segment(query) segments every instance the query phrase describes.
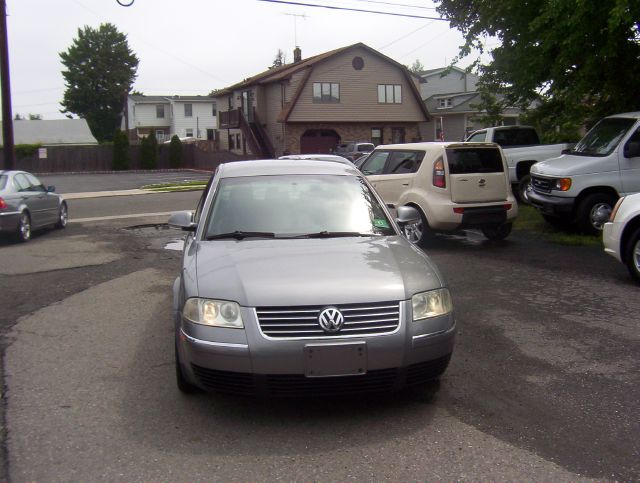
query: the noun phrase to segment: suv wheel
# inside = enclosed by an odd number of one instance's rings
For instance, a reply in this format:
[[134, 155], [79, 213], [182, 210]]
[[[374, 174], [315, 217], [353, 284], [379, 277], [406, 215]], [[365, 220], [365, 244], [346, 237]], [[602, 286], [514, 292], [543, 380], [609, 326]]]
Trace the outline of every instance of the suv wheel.
[[625, 262], [630, 274], [635, 281], [640, 282], [640, 228], [638, 228], [631, 236], [627, 244]]
[[604, 225], [608, 220], [616, 201], [613, 196], [603, 193], [594, 193], [585, 197], [578, 206], [577, 213], [577, 222], [580, 228], [584, 233], [596, 235], [602, 231]]
[[408, 224], [403, 227], [403, 230], [406, 238], [411, 242], [415, 244], [420, 244], [434, 238], [434, 233], [429, 227], [425, 217], [420, 209], [417, 210], [420, 215], [420, 221], [414, 224]]
[[497, 226], [493, 226], [483, 227], [481, 230], [485, 237], [493, 241], [497, 241], [505, 239], [512, 231], [512, 223], [506, 223]]

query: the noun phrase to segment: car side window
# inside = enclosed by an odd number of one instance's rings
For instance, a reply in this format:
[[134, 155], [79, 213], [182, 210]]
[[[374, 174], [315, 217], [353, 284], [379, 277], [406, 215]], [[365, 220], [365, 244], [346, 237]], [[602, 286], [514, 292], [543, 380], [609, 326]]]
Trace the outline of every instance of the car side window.
[[424, 152], [412, 151], [397, 151], [391, 153], [391, 156], [386, 168], [385, 173], [390, 174], [404, 174], [417, 172], [424, 157]]
[[635, 132], [628, 140], [626, 144], [627, 145], [634, 142], [640, 142], [640, 127], [639, 129], [635, 131]]
[[46, 189], [38, 179], [34, 176], [30, 174], [25, 175], [29, 183], [30, 187], [29, 186], [29, 191], [38, 192], [46, 192]]
[[479, 132], [475, 134], [474, 134], [469, 138], [468, 138], [467, 142], [484, 142], [486, 139], [486, 131], [484, 132]]
[[24, 174], [17, 174], [14, 178], [14, 183], [19, 191], [28, 191], [30, 186], [30, 184]]
[[381, 151], [372, 153], [363, 165], [361, 170], [363, 174], [368, 175], [374, 175], [382, 173], [386, 162], [388, 158], [390, 153], [387, 151]]

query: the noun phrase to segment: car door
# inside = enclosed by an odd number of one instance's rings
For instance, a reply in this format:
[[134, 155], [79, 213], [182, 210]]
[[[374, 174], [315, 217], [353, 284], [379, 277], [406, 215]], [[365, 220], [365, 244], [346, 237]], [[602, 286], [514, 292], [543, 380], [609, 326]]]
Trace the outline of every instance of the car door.
[[38, 201], [37, 194], [31, 190], [31, 186], [25, 174], [23, 173], [19, 173], [14, 176], [13, 180], [16, 190], [16, 206], [19, 207], [22, 205], [26, 206], [31, 219], [31, 224], [34, 228], [40, 224], [41, 222], [38, 206]]
[[629, 138], [624, 145], [619, 155], [620, 177], [621, 179], [622, 191], [627, 194], [640, 192], [640, 156], [630, 157], [626, 157], [627, 148], [630, 143], [636, 143], [640, 142], [640, 126]]
[[56, 223], [58, 219], [59, 201], [59, 196], [54, 193], [49, 193], [44, 185], [33, 174], [26, 173], [26, 177], [30, 184], [32, 192], [37, 193], [38, 204], [40, 205], [41, 212], [42, 224], [49, 224]]
[[387, 203], [398, 205], [404, 196], [413, 186], [415, 175], [425, 155], [424, 151], [404, 150], [391, 150], [382, 174], [378, 176], [375, 184], [378, 192]]

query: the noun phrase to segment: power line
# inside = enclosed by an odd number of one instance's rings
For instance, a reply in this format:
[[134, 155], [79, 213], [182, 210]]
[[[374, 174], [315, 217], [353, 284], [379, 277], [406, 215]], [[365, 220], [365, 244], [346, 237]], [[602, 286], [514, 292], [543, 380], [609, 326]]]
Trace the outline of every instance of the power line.
[[389, 43], [385, 44], [385, 45], [378, 48], [378, 50], [382, 50], [387, 48], [396, 43], [404, 39], [425, 28], [434, 23], [434, 20], [431, 20], [424, 25], [398, 38]]
[[354, 1], [358, 1], [375, 4], [380, 4], [401, 7], [405, 7], [412, 8], [430, 10], [434, 10], [435, 12], [436, 8], [434, 7], [429, 7], [414, 5], [394, 3], [392, 2], [387, 2], [375, 0], [351, 0]]
[[326, 5], [308, 3], [296, 2], [284, 0], [257, 0], [257, 1], [263, 2], [301, 6], [323, 8], [333, 10], [348, 11], [364, 13], [368, 13], [384, 15], [400, 17], [421, 19], [443, 21], [448, 21], [448, 19], [437, 17], [415, 15], [371, 10], [351, 8]]

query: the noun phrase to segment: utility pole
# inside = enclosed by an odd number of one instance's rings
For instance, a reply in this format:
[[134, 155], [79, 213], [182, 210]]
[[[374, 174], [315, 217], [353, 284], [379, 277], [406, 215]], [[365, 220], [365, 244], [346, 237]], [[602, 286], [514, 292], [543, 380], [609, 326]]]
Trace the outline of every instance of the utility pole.
[[8, 170], [14, 169], [15, 165], [15, 157], [12, 106], [11, 101], [10, 76], [9, 67], [8, 38], [6, 16], [6, 0], [0, 0], [0, 64], [2, 115], [4, 168]]

